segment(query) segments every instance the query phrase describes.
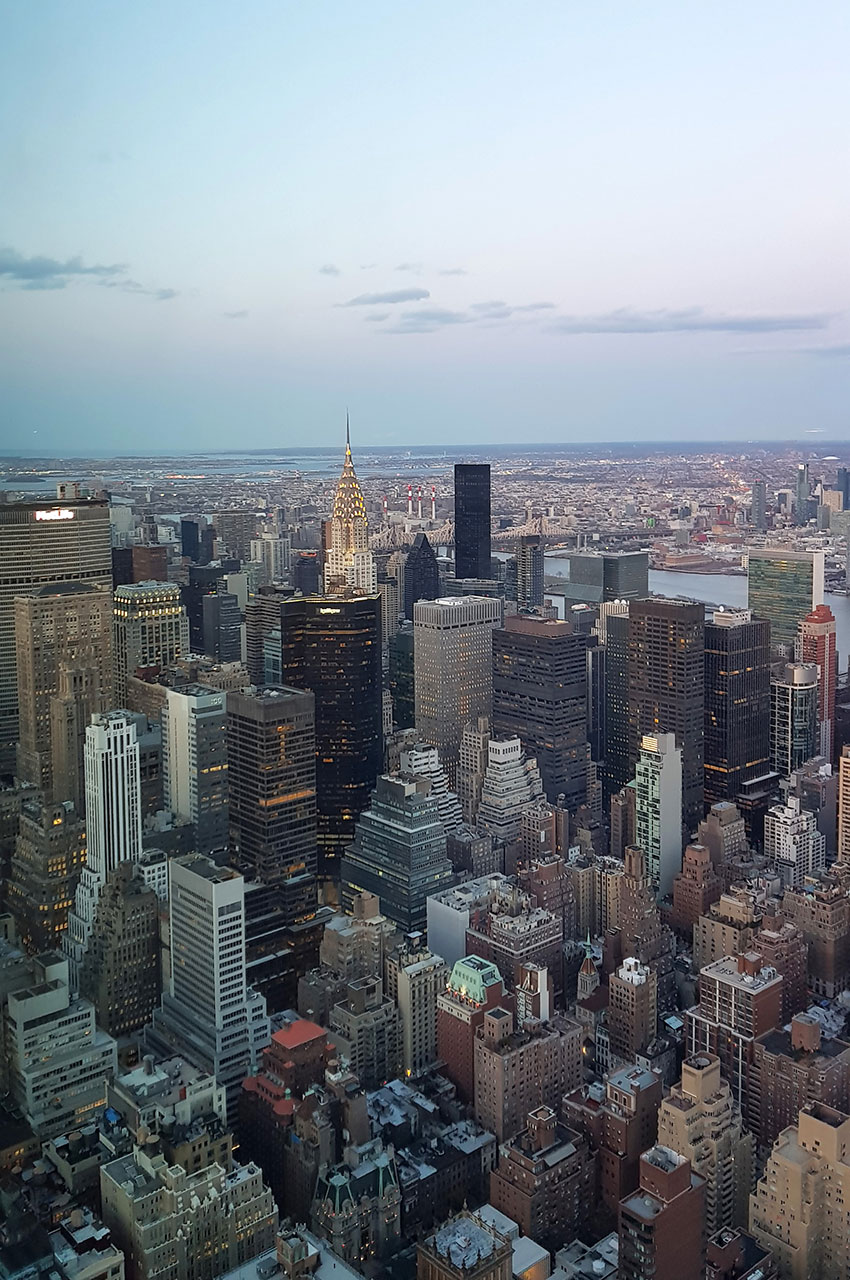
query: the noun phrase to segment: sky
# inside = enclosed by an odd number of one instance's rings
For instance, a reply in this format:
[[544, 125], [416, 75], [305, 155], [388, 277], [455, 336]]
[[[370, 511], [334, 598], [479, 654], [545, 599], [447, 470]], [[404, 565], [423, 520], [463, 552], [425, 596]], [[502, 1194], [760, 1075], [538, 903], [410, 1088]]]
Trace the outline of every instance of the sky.
[[1, 0], [0, 61], [0, 451], [8, 453], [151, 453], [332, 444], [343, 439], [346, 407], [356, 445], [661, 440], [847, 438], [850, 423], [850, 11], [845, 0], [711, 0], [583, 0], [378, 2], [351, 0], [109, 3]]

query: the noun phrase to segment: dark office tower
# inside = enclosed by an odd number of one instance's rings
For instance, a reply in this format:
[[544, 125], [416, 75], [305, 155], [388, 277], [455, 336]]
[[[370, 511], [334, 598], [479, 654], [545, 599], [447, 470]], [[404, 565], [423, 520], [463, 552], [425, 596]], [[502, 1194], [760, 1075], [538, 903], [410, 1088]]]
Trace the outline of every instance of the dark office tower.
[[219, 662], [232, 662], [241, 660], [241, 636], [242, 616], [236, 596], [222, 589], [222, 583], [215, 594], [205, 596], [202, 602], [203, 624], [203, 652]]
[[606, 794], [610, 797], [626, 786], [634, 777], [630, 747], [629, 710], [628, 646], [629, 618], [624, 606], [623, 612], [612, 613], [606, 618], [605, 633], [605, 670], [604, 703], [605, 739], [604, 776]]
[[16, 741], [18, 737], [18, 709], [14, 609], [14, 596], [31, 594], [43, 586], [59, 582], [78, 581], [108, 589], [112, 586], [111, 540], [108, 502], [104, 499], [57, 501], [43, 499], [39, 502], [0, 504], [0, 773], [14, 771]]
[[522, 536], [519, 541], [516, 552], [517, 591], [516, 598], [519, 609], [535, 609], [543, 606], [544, 600], [544, 553], [541, 539], [536, 536]]
[[770, 771], [770, 623], [764, 620], [753, 620], [749, 611], [715, 611], [713, 621], [705, 623], [705, 715], [704, 790], [706, 803], [735, 799], [745, 783]]
[[850, 510], [850, 469], [843, 467], [837, 469], [836, 484], [836, 489], [842, 494], [844, 510]]
[[394, 726], [398, 729], [406, 729], [415, 727], [414, 650], [414, 635], [412, 623], [404, 623], [389, 641], [388, 648], [389, 673], [388, 682], [392, 700]]
[[316, 763], [315, 698], [311, 692], [285, 687], [271, 687], [252, 693], [241, 691], [227, 693], [227, 742], [230, 804], [230, 858], [248, 881], [258, 881], [278, 889], [286, 927], [298, 924], [316, 913]]
[[181, 556], [195, 563], [199, 562], [200, 552], [200, 527], [197, 521], [185, 519], [180, 520]]
[[569, 580], [564, 585], [564, 592], [569, 599], [591, 603], [599, 603], [625, 599], [643, 598], [648, 595], [649, 552], [644, 551], [629, 552], [578, 552], [569, 554]]
[[766, 515], [766, 484], [764, 480], [757, 480], [753, 482], [752, 491], [751, 523], [756, 530], [764, 530], [767, 524]]
[[413, 605], [420, 600], [434, 600], [440, 596], [439, 573], [435, 553], [425, 534], [420, 532], [416, 536], [404, 565], [404, 617], [412, 622], [413, 616]]
[[536, 757], [547, 799], [553, 804], [563, 794], [571, 811], [586, 800], [587, 686], [586, 637], [574, 635], [563, 621], [515, 616], [506, 618], [504, 628], [493, 630], [493, 737], [520, 737], [528, 755]]
[[111, 552], [112, 562], [112, 584], [114, 588], [124, 585], [132, 584], [134, 580], [133, 573], [133, 547], [113, 547]]
[[81, 964], [79, 976], [79, 994], [95, 1006], [97, 1025], [116, 1038], [138, 1030], [149, 1022], [161, 994], [161, 975], [159, 937], [159, 903], [156, 893], [137, 877], [137, 869], [131, 862], [122, 862], [108, 874], [97, 904], [90, 942]]
[[293, 560], [292, 578], [295, 589], [305, 595], [313, 595], [318, 594], [320, 587], [321, 565], [321, 559], [317, 551], [303, 551]]
[[168, 554], [166, 545], [140, 545], [132, 547], [132, 582], [137, 583], [151, 581], [166, 581], [168, 577]]
[[311, 690], [315, 697], [319, 876], [328, 882], [338, 878], [339, 858], [354, 836], [355, 822], [368, 803], [383, 761], [380, 596], [292, 598], [281, 603], [281, 659], [282, 681], [289, 686]]
[[704, 606], [661, 599], [630, 601], [628, 646], [630, 757], [634, 765], [639, 757], [642, 737], [673, 732], [682, 751], [683, 821], [686, 835], [695, 830], [704, 813]]
[[7, 894], [8, 907], [14, 919], [19, 938], [28, 953], [37, 954], [60, 949], [67, 924], [69, 906], [72, 902], [86, 857], [85, 822], [76, 814], [72, 804], [44, 805], [34, 796], [22, 802]]
[[490, 578], [491, 568], [490, 532], [491, 528], [491, 507], [490, 464], [456, 464], [454, 470], [455, 498], [455, 578]]
[[232, 559], [197, 565], [189, 565], [189, 583], [180, 588], [189, 622], [189, 641], [191, 653], [204, 653], [204, 598], [208, 595], [217, 593], [217, 582], [229, 573], [238, 571], [239, 565], [237, 560]]
[[594, 634], [587, 637], [587, 738], [590, 748], [591, 759], [599, 763], [603, 762], [605, 755], [605, 673], [606, 651]]
[[219, 550], [237, 558], [241, 561], [248, 561], [251, 557], [251, 540], [256, 536], [258, 520], [255, 511], [244, 509], [236, 509], [216, 513], [214, 520]]
[[201, 527], [200, 542], [199, 564], [204, 566], [209, 564], [213, 560], [215, 538], [216, 534], [215, 527], [210, 524], [206, 524]]
[[808, 510], [811, 491], [808, 463], [803, 463], [798, 465], [796, 476], [795, 495], [795, 513], [796, 523], [801, 526], [807, 523], [809, 514]]
[[264, 657], [267, 640], [275, 630], [279, 631], [281, 624], [281, 602], [294, 594], [290, 588], [272, 585], [262, 587], [259, 592], [248, 600], [245, 612], [246, 640], [246, 663], [250, 682], [255, 685], [267, 683], [265, 676], [265, 661]]

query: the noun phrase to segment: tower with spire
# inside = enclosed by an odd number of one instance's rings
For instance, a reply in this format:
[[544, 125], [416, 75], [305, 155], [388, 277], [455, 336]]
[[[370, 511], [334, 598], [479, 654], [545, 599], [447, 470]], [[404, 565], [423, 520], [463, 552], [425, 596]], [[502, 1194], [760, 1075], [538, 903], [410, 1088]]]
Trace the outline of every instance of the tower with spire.
[[324, 570], [324, 584], [326, 594], [341, 594], [351, 591], [364, 594], [375, 594], [377, 590], [377, 571], [373, 555], [369, 548], [368, 525], [365, 502], [355, 471], [351, 452], [349, 416], [346, 412], [346, 447], [343, 467], [334, 498], [329, 545], [326, 550]]

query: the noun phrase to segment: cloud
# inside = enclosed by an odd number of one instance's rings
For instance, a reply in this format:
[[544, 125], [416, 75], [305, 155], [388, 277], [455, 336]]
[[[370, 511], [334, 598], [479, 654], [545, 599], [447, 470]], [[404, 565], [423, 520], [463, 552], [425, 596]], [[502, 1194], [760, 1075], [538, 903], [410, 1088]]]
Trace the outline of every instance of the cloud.
[[377, 263], [371, 262], [373, 263], [361, 264], [360, 269], [363, 270], [370, 270], [374, 269], [377, 265]]
[[430, 291], [419, 288], [411, 288], [383, 293], [372, 293], [359, 295], [345, 302], [337, 305], [341, 307], [349, 307], [373, 305], [382, 305], [421, 301], [430, 298]]
[[239, 320], [247, 318], [249, 315], [249, 311], [245, 309], [241, 310], [222, 312], [224, 318], [231, 320]]
[[828, 359], [850, 358], [850, 342], [827, 345], [806, 347], [793, 349], [791, 353]]
[[103, 287], [114, 289], [133, 294], [151, 297], [158, 301], [167, 301], [179, 296], [179, 291], [171, 288], [149, 289], [134, 279], [126, 279], [122, 280], [102, 280], [98, 283]]
[[551, 328], [557, 332], [574, 334], [612, 333], [629, 334], [645, 334], [675, 332], [709, 332], [762, 333], [826, 328], [832, 316], [826, 313], [774, 315], [734, 315], [712, 314], [699, 307], [677, 310], [642, 311], [626, 308], [598, 315], [582, 316], [566, 316], [553, 320]]
[[364, 317], [365, 322], [380, 322], [386, 320], [390, 314], [389, 312], [376, 312]]
[[383, 331], [390, 333], [423, 333], [432, 332], [443, 327], [471, 323], [474, 318], [469, 313], [436, 308], [427, 308], [416, 311], [403, 313], [395, 326]]
[[409, 272], [415, 274], [421, 274], [422, 270], [422, 263], [418, 262], [404, 262], [395, 266], [394, 270], [398, 272]]
[[0, 277], [17, 283], [24, 289], [51, 289], [64, 288], [70, 278], [92, 276], [102, 280], [123, 274], [126, 270], [126, 264], [94, 264], [87, 267], [79, 256], [62, 261], [44, 256], [25, 257], [11, 247], [0, 248]]
[[442, 276], [465, 276], [469, 274], [468, 271], [461, 267], [457, 267], [453, 268], [440, 270], [438, 274]]
[[517, 306], [512, 309], [518, 312], [533, 312], [543, 310], [555, 309], [556, 304], [546, 301], [541, 301]]
[[339, 268], [330, 262], [319, 267], [318, 270], [319, 274], [335, 277], [339, 276], [342, 274]]

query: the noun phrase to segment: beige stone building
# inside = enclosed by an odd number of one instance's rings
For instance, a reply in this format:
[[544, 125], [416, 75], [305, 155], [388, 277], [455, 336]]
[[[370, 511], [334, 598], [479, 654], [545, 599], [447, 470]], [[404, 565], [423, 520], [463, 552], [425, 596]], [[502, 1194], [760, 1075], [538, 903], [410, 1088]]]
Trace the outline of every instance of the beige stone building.
[[777, 1139], [763, 1175], [750, 1199], [750, 1231], [760, 1244], [773, 1252], [782, 1280], [824, 1280], [847, 1275], [850, 1268], [850, 1116], [819, 1103], [810, 1103], [800, 1110], [797, 1125], [786, 1128]]
[[711, 905], [707, 913], [699, 917], [693, 931], [693, 962], [695, 971], [699, 972], [704, 966], [728, 956], [737, 955], [750, 949], [761, 924], [761, 912], [757, 910], [751, 891], [741, 888], [735, 888], [721, 895], [720, 899]]
[[710, 1236], [722, 1228], [746, 1226], [748, 1218], [748, 1201], [753, 1183], [753, 1136], [744, 1129], [740, 1109], [733, 1101], [729, 1084], [721, 1077], [719, 1057], [706, 1053], [686, 1059], [683, 1065], [681, 1082], [673, 1087], [660, 1106], [658, 1117], [658, 1141], [664, 1146], [689, 1159], [695, 1172], [705, 1179], [705, 1208], [706, 1230]]

